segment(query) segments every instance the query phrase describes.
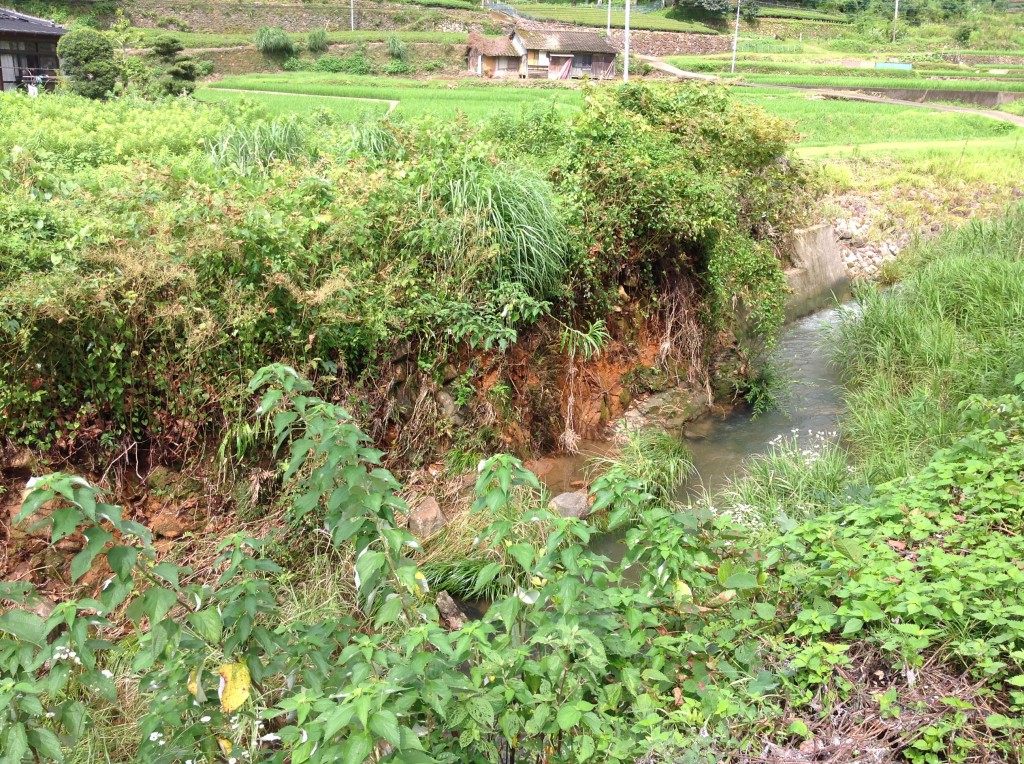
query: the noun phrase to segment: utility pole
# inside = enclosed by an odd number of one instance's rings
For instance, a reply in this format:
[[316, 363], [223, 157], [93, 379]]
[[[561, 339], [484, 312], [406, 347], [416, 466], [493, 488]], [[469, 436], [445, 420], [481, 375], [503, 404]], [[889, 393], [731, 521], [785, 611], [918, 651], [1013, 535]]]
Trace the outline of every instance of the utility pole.
[[607, 0], [607, 16], [606, 37], [610, 37], [611, 24], [612, 12], [612, 0]]
[[896, 43], [897, 25], [899, 9], [899, 0], [895, 0], [895, 8], [893, 26], [893, 31], [892, 42]]
[[731, 73], [735, 73], [737, 51], [738, 45], [738, 36], [739, 32], [741, 0], [737, 0], [737, 8], [735, 24], [734, 37], [732, 49], [732, 56]]
[[629, 82], [629, 64], [630, 42], [630, 0], [625, 0], [624, 40], [624, 71], [623, 82]]
[[354, 0], [350, 0], [350, 19], [351, 31], [355, 31], [354, 10]]

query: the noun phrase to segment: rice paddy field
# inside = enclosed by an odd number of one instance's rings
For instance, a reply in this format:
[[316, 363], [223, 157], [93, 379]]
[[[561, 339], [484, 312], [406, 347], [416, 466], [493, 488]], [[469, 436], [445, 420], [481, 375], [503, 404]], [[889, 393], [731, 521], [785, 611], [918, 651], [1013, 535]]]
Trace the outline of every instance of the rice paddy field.
[[[386, 113], [392, 101], [398, 101], [393, 113], [402, 119], [428, 115], [452, 120], [460, 115], [479, 121], [501, 112], [515, 112], [532, 105], [553, 103], [568, 114], [582, 105], [580, 90], [561, 86], [525, 87], [508, 84], [458, 81], [418, 80], [319, 73], [294, 72], [277, 74], [245, 75], [221, 79], [196, 92], [201, 100], [237, 103], [245, 99], [264, 108], [270, 116], [326, 110], [353, 121]], [[906, 145], [929, 144], [950, 146], [983, 141], [1013, 142], [1021, 130], [1008, 123], [979, 115], [933, 111], [928, 109], [851, 101], [827, 100], [812, 94], [784, 88], [733, 88], [733, 95], [745, 103], [753, 104], [794, 123], [801, 136], [801, 150], [895, 144]]]
[[[293, 72], [280, 74], [246, 75], [224, 78], [197, 91], [197, 97], [206, 100], [238, 100], [244, 95], [278, 114], [288, 110], [307, 111], [321, 107], [353, 117], [378, 110], [379, 104], [353, 99], [374, 99], [399, 102], [393, 113], [400, 117], [411, 118], [429, 115], [451, 120], [461, 115], [472, 120], [485, 119], [497, 112], [517, 111], [526, 106], [552, 104], [569, 112], [582, 106], [582, 97], [578, 90], [565, 87], [524, 87], [508, 84], [434, 80], [422, 81], [384, 77], [363, 77], [314, 72]], [[228, 94], [225, 90], [242, 90], [255, 92]]]
[[[878, 89], [908, 87], [917, 87], [935, 90], [964, 90], [1024, 92], [1024, 80], [960, 79], [896, 79], [889, 77], [828, 76], [800, 75], [751, 74], [738, 72], [735, 77], [751, 83], [804, 87], [830, 88], [841, 87], [853, 87]], [[725, 73], [724, 77], [734, 77]]]
[[928, 142], [961, 143], [979, 140], [1006, 139], [1021, 133], [1021, 128], [980, 115], [933, 111], [925, 108], [909, 107], [853, 101], [827, 100], [815, 95], [781, 88], [750, 89], [734, 88], [733, 95], [746, 103], [755, 104], [780, 117], [793, 121], [802, 136], [801, 147], [849, 146], [894, 143], [911, 144]]
[[340, 97], [331, 97], [272, 93], [253, 91], [242, 92], [215, 88], [203, 88], [196, 92], [196, 97], [203, 101], [214, 103], [228, 103], [240, 105], [244, 102], [255, 104], [268, 116], [272, 118], [283, 117], [294, 114], [306, 114], [325, 110], [346, 120], [358, 122], [364, 119], [385, 116], [391, 105], [386, 101]]

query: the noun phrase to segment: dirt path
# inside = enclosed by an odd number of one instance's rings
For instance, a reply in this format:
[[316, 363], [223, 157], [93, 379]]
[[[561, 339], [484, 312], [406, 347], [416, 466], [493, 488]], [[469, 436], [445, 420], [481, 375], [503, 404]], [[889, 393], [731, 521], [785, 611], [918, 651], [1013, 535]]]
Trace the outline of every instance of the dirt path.
[[[761, 88], [781, 88], [800, 91], [830, 99], [862, 101], [867, 102], [930, 109], [938, 111], [962, 113], [983, 116], [1024, 127], [1024, 117], [1000, 111], [972, 107], [920, 102], [869, 95], [865, 93], [757, 83], [732, 83], [742, 87]], [[638, 58], [657, 70], [677, 77], [681, 79], [720, 82], [729, 82], [717, 76], [685, 71], [669, 64], [656, 57], [650, 56], [638, 56]]]
[[638, 55], [634, 57], [649, 65], [656, 70], [682, 79], [709, 81], [719, 81], [717, 76], [686, 71], [678, 68], [670, 64], [655, 56], [645, 55]]
[[243, 93], [244, 94], [260, 94], [295, 97], [300, 97], [324, 99], [352, 100], [369, 102], [386, 103], [390, 106], [385, 114], [390, 114], [399, 104], [399, 100], [395, 100], [360, 97], [352, 97], [328, 95], [321, 95], [264, 90], [211, 87], [207, 90]]

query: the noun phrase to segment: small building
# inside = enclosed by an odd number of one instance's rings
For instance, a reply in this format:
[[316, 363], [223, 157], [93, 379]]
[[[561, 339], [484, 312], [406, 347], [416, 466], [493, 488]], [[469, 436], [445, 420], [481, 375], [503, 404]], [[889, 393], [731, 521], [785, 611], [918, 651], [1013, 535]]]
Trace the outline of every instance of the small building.
[[618, 50], [599, 33], [578, 31], [516, 29], [509, 37], [490, 38], [474, 33], [469, 36], [468, 70], [479, 76], [491, 78], [524, 78], [567, 79], [588, 76], [595, 79], [612, 79], [615, 75], [615, 63]]
[[53, 22], [11, 10], [0, 8], [0, 91], [6, 92], [32, 85], [50, 87], [56, 82], [59, 68], [59, 61], [56, 48], [59, 40], [67, 31]]

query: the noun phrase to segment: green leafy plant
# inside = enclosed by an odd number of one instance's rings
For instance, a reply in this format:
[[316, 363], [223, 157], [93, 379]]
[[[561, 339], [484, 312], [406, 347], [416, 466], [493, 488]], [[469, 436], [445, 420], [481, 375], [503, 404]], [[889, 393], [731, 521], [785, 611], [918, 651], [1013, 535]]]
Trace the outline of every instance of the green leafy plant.
[[386, 44], [388, 52], [391, 58], [397, 61], [406, 61], [407, 51], [404, 41], [397, 34], [391, 34], [387, 37]]

